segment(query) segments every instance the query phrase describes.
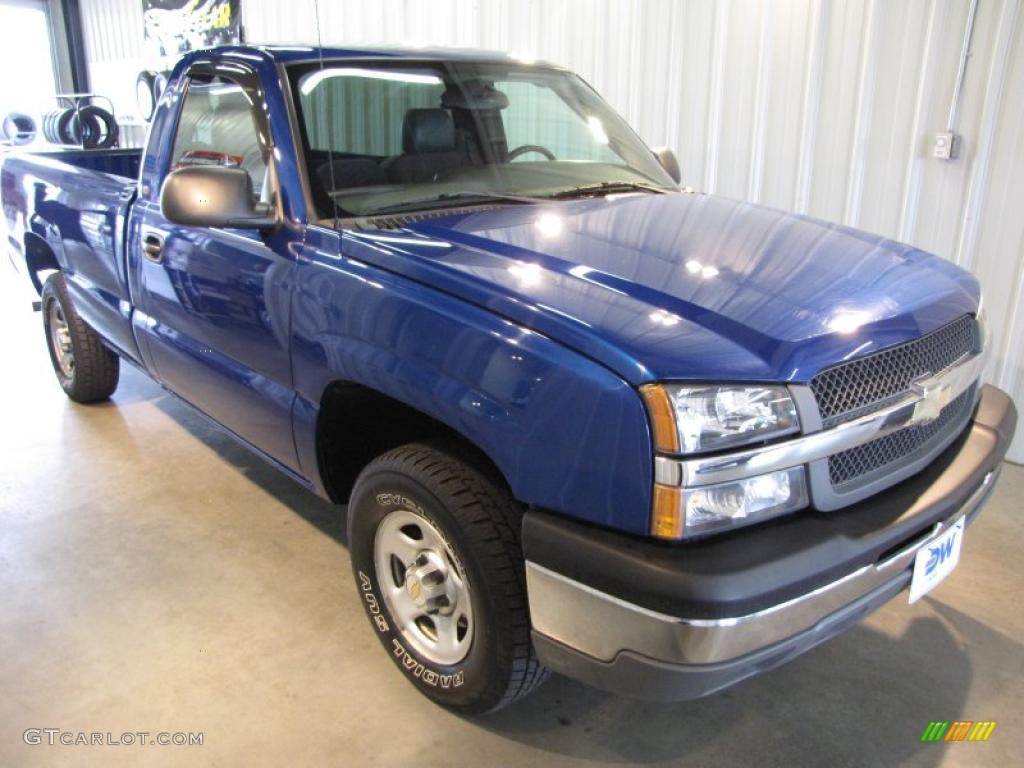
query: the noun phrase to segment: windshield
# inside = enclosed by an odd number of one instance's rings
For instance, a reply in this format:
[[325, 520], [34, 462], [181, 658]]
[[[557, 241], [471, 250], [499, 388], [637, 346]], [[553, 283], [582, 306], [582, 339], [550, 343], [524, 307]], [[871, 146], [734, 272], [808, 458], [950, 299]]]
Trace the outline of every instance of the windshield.
[[561, 70], [502, 63], [427, 62], [414, 64], [327, 62], [295, 67], [290, 71], [314, 200], [321, 218], [366, 216], [390, 211], [426, 209], [505, 199], [511, 202], [635, 190], [664, 191], [676, 187], [649, 150], [622, 119], [581, 78]]

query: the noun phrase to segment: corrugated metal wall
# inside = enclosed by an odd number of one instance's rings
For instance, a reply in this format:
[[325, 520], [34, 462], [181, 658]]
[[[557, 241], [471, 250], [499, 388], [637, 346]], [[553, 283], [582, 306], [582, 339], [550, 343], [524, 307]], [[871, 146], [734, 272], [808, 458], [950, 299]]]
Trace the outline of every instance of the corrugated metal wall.
[[106, 95], [112, 99], [119, 118], [137, 115], [135, 83], [140, 71], [146, 67], [143, 61], [142, 0], [81, 0], [80, 5], [90, 84], [93, 91]]
[[[980, 0], [956, 127], [962, 138], [959, 157], [949, 162], [930, 158], [930, 135], [946, 127], [970, 0], [487, 0], [319, 0], [320, 30], [324, 43], [388, 42], [486, 47], [559, 62], [581, 72], [653, 145], [668, 144], [678, 153], [686, 183], [704, 190], [844, 222], [911, 243], [969, 267], [982, 281], [995, 337], [987, 378], [1013, 393], [1019, 409], [1024, 406], [1024, 0]], [[141, 0], [81, 0], [94, 87], [108, 90], [130, 109], [141, 34]], [[315, 0], [242, 0], [242, 18], [248, 40], [266, 42], [316, 42]], [[1024, 434], [1013, 445], [1012, 458], [1024, 462]]]

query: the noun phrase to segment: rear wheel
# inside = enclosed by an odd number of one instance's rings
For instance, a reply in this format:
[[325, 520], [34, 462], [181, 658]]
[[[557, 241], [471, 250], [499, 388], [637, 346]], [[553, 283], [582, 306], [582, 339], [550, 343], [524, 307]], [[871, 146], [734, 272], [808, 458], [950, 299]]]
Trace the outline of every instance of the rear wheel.
[[77, 314], [71, 302], [63, 276], [60, 272], [51, 275], [44, 284], [41, 298], [45, 332], [51, 359], [58, 381], [68, 397], [79, 403], [92, 403], [108, 399], [115, 390], [119, 379], [119, 358], [103, 345], [99, 337]]
[[392, 450], [370, 463], [358, 478], [349, 505], [349, 543], [354, 576], [372, 626], [397, 667], [424, 695], [444, 706], [466, 713], [487, 712], [504, 706], [529, 693], [548, 676], [537, 659], [531, 644], [523, 559], [519, 539], [522, 510], [500, 483], [464, 460], [451, 448], [426, 444], [412, 444]]

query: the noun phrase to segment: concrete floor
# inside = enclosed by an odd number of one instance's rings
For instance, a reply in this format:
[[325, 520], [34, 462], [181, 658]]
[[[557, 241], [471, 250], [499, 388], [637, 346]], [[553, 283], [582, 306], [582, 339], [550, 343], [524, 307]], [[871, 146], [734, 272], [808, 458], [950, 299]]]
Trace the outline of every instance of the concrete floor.
[[[1024, 547], [1024, 468], [1008, 466], [991, 505], [967, 535], [963, 560], [952, 578], [914, 607], [899, 599], [861, 625], [781, 669], [702, 701], [665, 706], [621, 700], [558, 677], [515, 707], [478, 720], [455, 717], [418, 696], [382, 652], [355, 597], [344, 539], [343, 511], [318, 500], [217, 432], [129, 366], [111, 404], [82, 408], [65, 399], [51, 374], [38, 314], [32, 314], [1, 265], [0, 310], [6, 362], [0, 384], [0, 766], [86, 764], [509, 766], [554, 765], [998, 765], [1024, 764], [1024, 667], [1021, 552]], [[26, 746], [21, 738], [26, 728], [57, 728], [70, 732], [203, 732], [203, 746]], [[929, 720], [998, 720], [989, 743], [921, 744], [920, 737]]]

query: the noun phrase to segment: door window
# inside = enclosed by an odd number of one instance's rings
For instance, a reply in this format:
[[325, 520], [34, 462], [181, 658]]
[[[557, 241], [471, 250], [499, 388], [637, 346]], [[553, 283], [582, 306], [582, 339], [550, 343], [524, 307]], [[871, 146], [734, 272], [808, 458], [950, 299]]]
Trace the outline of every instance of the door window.
[[191, 79], [188, 84], [180, 114], [172, 153], [171, 170], [194, 165], [218, 165], [243, 168], [252, 180], [255, 199], [265, 202], [270, 202], [270, 189], [267, 168], [252, 106], [244, 89], [236, 83], [220, 77], [203, 79]]

